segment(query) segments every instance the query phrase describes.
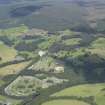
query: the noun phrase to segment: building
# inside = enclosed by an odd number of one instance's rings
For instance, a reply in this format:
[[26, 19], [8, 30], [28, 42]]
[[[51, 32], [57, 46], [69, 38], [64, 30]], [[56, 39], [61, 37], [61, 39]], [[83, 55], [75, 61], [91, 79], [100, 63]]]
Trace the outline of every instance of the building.
[[47, 53], [44, 51], [39, 51], [38, 54], [41, 58], [43, 56]]
[[34, 68], [34, 65], [33, 65], [28, 68], [30, 70]]
[[54, 70], [55, 73], [63, 73], [64, 71], [64, 66], [56, 66]]

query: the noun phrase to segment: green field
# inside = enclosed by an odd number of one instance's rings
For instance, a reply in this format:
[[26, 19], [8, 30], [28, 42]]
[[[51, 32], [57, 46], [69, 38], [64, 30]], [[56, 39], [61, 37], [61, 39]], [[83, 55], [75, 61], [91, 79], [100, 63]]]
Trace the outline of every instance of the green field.
[[66, 100], [55, 100], [46, 102], [41, 105], [91, 105], [89, 104], [81, 101], [73, 100], [68, 100], [64, 99]]
[[[85, 55], [88, 51], [84, 51], [86, 50], [83, 48], [77, 48], [77, 49], [69, 51], [64, 50], [66, 51], [61, 50], [58, 52], [54, 54], [59, 58], [63, 58], [70, 57], [77, 58], [77, 57]], [[76, 43], [75, 41], [74, 43]]]
[[92, 47], [95, 48], [105, 48], [105, 38], [103, 37], [99, 37], [99, 38], [94, 41], [93, 40]]
[[0, 95], [0, 105], [9, 105], [7, 104], [14, 105], [18, 105], [22, 100], [17, 99], [13, 99], [6, 96]]
[[61, 36], [53, 35], [55, 36], [45, 37], [45, 41], [39, 44], [38, 47], [39, 48], [45, 50], [46, 50], [51, 47], [54, 43], [59, 42], [61, 40]]
[[24, 25], [22, 25], [17, 27], [5, 29], [0, 29], [0, 36], [5, 35], [9, 36], [7, 35], [11, 36], [10, 35], [14, 36], [18, 36], [23, 34], [24, 33], [28, 32], [28, 27]]
[[25, 62], [14, 64], [13, 64], [0, 68], [0, 75], [1, 77], [4, 76], [10, 75], [17, 74], [25, 68], [30, 62], [31, 61], [27, 61]]
[[69, 29], [67, 29], [63, 31], [59, 31], [59, 34], [62, 36], [68, 35], [71, 36], [75, 36], [73, 35], [77, 34]]
[[97, 105], [104, 105], [105, 101], [105, 83], [102, 83], [98, 84], [89, 84], [76, 86], [65, 89], [52, 95], [51, 97], [59, 97], [68, 96], [83, 97], [88, 97], [93, 96], [94, 97], [94, 101], [95, 101]]
[[81, 38], [71, 38], [73, 39], [68, 39], [63, 41], [62, 43], [65, 45], [69, 46], [76, 45], [80, 44]]
[[3, 42], [0, 42], [0, 56], [1, 60], [0, 63], [6, 62], [14, 60], [14, 59], [17, 54], [17, 52], [14, 48], [6, 46]]
[[103, 37], [99, 37], [99, 38], [92, 42], [91, 45], [90, 49], [89, 50], [92, 54], [96, 54], [100, 56], [101, 57], [105, 58], [105, 38]]

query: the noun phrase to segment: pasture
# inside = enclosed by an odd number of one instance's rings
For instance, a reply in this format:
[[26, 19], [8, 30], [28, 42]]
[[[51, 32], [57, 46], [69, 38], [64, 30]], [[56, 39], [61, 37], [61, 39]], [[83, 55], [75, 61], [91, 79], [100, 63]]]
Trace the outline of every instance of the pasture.
[[28, 27], [22, 24], [23, 25], [21, 25], [17, 27], [5, 29], [0, 29], [0, 35], [3, 36], [1, 35], [6, 35], [9, 36], [7, 35], [11, 36], [10, 35], [14, 36], [18, 36], [23, 34], [24, 33], [28, 32]]
[[69, 96], [82, 97], [82, 98], [91, 97], [91, 96], [94, 97], [94, 101], [95, 101], [97, 105], [104, 105], [105, 101], [105, 83], [99, 83], [95, 84], [91, 84], [81, 85], [71, 87], [63, 90], [52, 95], [51, 97], [58, 97]]
[[0, 95], [0, 105], [16, 105], [18, 104], [23, 100], [13, 99], [6, 96]]
[[105, 38], [101, 37], [92, 42], [90, 48], [87, 50], [89, 51], [93, 54], [96, 54], [100, 56], [101, 57], [105, 58]]
[[19, 72], [25, 68], [30, 62], [31, 61], [27, 61], [25, 62], [14, 64], [13, 64], [0, 68], [0, 75], [1, 77], [4, 76], [15, 74], [19, 73]]
[[71, 38], [73, 39], [68, 39], [63, 41], [63, 44], [69, 46], [77, 45], [80, 44], [81, 38]]
[[43, 105], [89, 105], [89, 104], [81, 101], [73, 100], [68, 100], [64, 99], [66, 100], [58, 100], [48, 101], [42, 104]]
[[0, 42], [0, 59], [1, 57], [0, 63], [2, 63], [14, 60], [14, 59], [17, 54], [17, 52], [14, 48], [6, 46], [3, 42]]

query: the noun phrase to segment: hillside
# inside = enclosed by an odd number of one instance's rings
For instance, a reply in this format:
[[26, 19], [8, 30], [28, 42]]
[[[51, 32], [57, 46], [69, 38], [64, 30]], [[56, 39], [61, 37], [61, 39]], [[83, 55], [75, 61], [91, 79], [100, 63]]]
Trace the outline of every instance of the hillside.
[[[50, 95], [65, 88], [75, 85], [92, 83], [103, 82], [105, 81], [105, 76], [104, 78], [105, 73], [104, 69], [105, 61], [105, 57], [104, 52], [103, 54], [105, 44], [104, 41], [104, 37], [100, 36], [95, 37], [95, 34], [89, 37], [88, 35], [88, 40], [84, 38], [84, 34], [86, 34], [86, 33], [74, 31], [68, 29], [63, 31], [58, 31], [55, 33], [51, 33], [48, 31], [40, 29], [29, 29], [28, 27], [25, 29], [26, 26], [21, 25], [23, 26], [14, 27], [9, 29], [1, 30], [1, 34], [0, 37], [2, 52], [0, 52], [2, 55], [1, 54], [0, 67], [0, 79], [1, 77], [0, 84], [1, 82], [0, 87], [1, 100], [0, 98], [1, 103], [4, 103], [4, 100], [12, 105], [16, 102], [17, 104], [15, 105], [23, 105], [27, 103], [27, 105], [43, 105], [42, 102], [46, 102], [45, 101], [50, 99]], [[72, 104], [74, 102], [79, 103], [78, 96], [76, 99], [74, 96], [73, 102], [71, 101], [73, 100], [62, 100], [62, 104], [67, 102]], [[88, 99], [89, 103], [85, 102], [84, 101], [83, 103], [81, 98], [80, 104], [87, 105], [94, 105], [91, 103], [91, 99]], [[54, 105], [58, 103], [55, 97]], [[54, 103], [47, 102], [49, 103], [44, 103], [49, 105]], [[43, 96], [43, 100], [41, 102], [40, 100]], [[89, 88], [87, 88], [87, 91], [90, 91]], [[34, 104], [35, 100], [37, 102]], [[5, 33], [5, 32], [9, 34], [5, 34]], [[96, 89], [98, 89], [97, 86]], [[7, 51], [8, 48], [8, 53]]]
[[0, 105], [59, 105], [57, 104], [66, 105], [104, 105], [105, 101], [105, 26], [105, 1], [103, 0], [41, 0], [0, 0]]

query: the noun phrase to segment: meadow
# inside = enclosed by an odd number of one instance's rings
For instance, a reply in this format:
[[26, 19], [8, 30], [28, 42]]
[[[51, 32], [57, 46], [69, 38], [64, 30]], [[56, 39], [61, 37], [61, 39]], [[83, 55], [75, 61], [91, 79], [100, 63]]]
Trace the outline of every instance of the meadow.
[[31, 61], [25, 61], [27, 62], [23, 62], [15, 64], [8, 65], [4, 67], [1, 67], [0, 70], [0, 75], [1, 77], [4, 76], [10, 75], [17, 74], [27, 66], [30, 62]]
[[57, 97], [55, 98], [59, 97], [63, 97], [64, 95], [64, 97], [68, 96], [69, 98], [69, 96], [82, 97], [83, 98], [84, 97], [88, 98], [89, 97], [93, 97], [94, 100], [92, 101], [96, 101], [94, 102], [98, 105], [104, 105], [105, 101], [105, 95], [104, 97], [105, 91], [104, 90], [105, 88], [105, 84], [103, 83], [98, 83], [94, 84], [88, 84], [75, 86], [65, 89], [50, 96], [53, 97]]
[[11, 105], [16, 105], [18, 104], [23, 100], [9, 98], [10, 97], [6, 96], [0, 95], [0, 103], [3, 104], [7, 104], [11, 103]]
[[17, 54], [17, 52], [14, 48], [10, 47], [9, 47], [2, 42], [0, 40], [0, 56], [1, 60], [0, 63], [6, 62], [14, 60], [14, 59]]
[[88, 49], [92, 54], [96, 54], [103, 58], [105, 58], [105, 38], [104, 37], [100, 37], [98, 38], [94, 41], [92, 42], [90, 48]]
[[47, 102], [41, 105], [59, 105], [57, 104], [64, 105], [91, 105], [89, 104], [81, 101], [73, 100], [69, 100], [63, 99], [65, 100], [55, 100]]

